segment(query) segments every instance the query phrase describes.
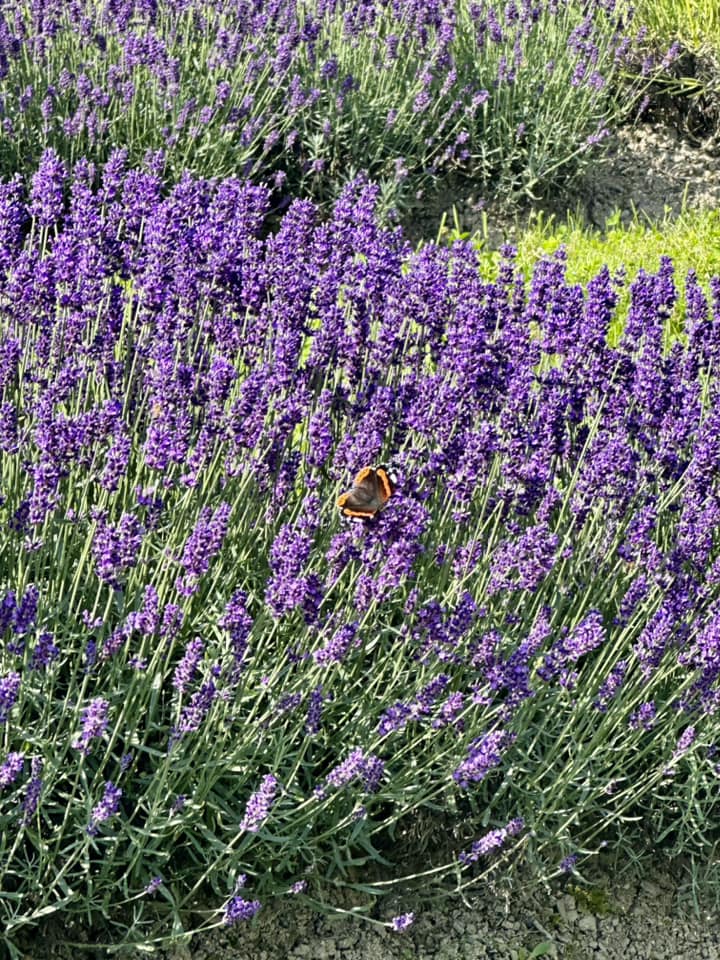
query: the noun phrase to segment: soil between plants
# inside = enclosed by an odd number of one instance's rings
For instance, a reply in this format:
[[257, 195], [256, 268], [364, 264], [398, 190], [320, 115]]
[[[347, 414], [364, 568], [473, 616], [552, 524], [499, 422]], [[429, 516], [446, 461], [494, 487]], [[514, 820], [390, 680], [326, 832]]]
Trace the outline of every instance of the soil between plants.
[[[592, 880], [590, 887], [569, 879], [552, 889], [501, 899], [480, 890], [468, 903], [450, 902], [443, 908], [419, 914], [413, 925], [400, 934], [355, 918], [332, 919], [287, 902], [260, 913], [248, 927], [216, 931], [165, 953], [162, 960], [412, 960], [529, 960], [537, 955], [564, 960], [720, 960], [720, 912], [693, 913], [677, 897], [684, 890], [682, 876], [665, 868], [652, 871], [648, 876], [620, 879], [597, 873], [586, 878]], [[393, 914], [390, 906], [381, 913], [386, 920]]]
[[[644, 861], [640, 874], [617, 872], [584, 874], [588, 885], [570, 876], [547, 890], [535, 887], [530, 894], [525, 887], [503, 899], [482, 887], [466, 901], [446, 901], [443, 906], [419, 913], [414, 924], [402, 933], [395, 933], [361, 919], [323, 916], [293, 901], [263, 908], [251, 923], [196, 936], [188, 943], [154, 954], [161, 960], [446, 960], [527, 960], [536, 955], [568, 960], [720, 960], [720, 909], [692, 909], [689, 872], [682, 867]], [[697, 141], [660, 122], [619, 129], [610, 142], [605, 160], [592, 166], [575, 186], [553, 202], [509, 208], [496, 200], [486, 205], [473, 196], [440, 196], [404, 230], [411, 241], [436, 237], [442, 214], [455, 206], [461, 231], [482, 230], [484, 212], [491, 247], [513, 241], [539, 211], [561, 221], [569, 210], [600, 230], [617, 210], [626, 224], [637, 214], [654, 222], [688, 209], [720, 208], [720, 135]], [[79, 954], [58, 942], [40, 941], [25, 960], [76, 960]], [[380, 905], [382, 919], [413, 909], [412, 903], [399, 900]], [[135, 952], [133, 960], [149, 955]]]
[[608, 138], [605, 155], [590, 166], [578, 181], [552, 199], [509, 206], [500, 198], [485, 201], [476, 194], [441, 193], [426, 205], [421, 215], [415, 215], [405, 227], [405, 233], [412, 242], [436, 237], [441, 218], [445, 213], [448, 227], [453, 227], [452, 209], [456, 211], [460, 230], [483, 233], [483, 220], [487, 225], [487, 242], [492, 249], [507, 241], [513, 242], [538, 213], [562, 223], [570, 211], [587, 225], [604, 231], [607, 219], [619, 211], [622, 224], [629, 225], [634, 216], [654, 222], [679, 215], [683, 209], [698, 210], [720, 208], [720, 131], [700, 140], [667, 123], [658, 122], [622, 127]]

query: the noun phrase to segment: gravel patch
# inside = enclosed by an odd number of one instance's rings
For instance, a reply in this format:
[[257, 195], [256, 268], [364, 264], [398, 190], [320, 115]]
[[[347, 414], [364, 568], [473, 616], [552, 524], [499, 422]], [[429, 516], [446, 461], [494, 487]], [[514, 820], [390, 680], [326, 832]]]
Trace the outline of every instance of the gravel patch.
[[[332, 919], [293, 903], [266, 908], [246, 927], [220, 930], [194, 938], [189, 945], [164, 952], [163, 960], [400, 960], [526, 960], [538, 956], [576, 960], [720, 960], [720, 912], [691, 913], [678, 899], [682, 888], [677, 877], [661, 868], [636, 878], [619, 880], [598, 872], [590, 884], [582, 886], [571, 878], [547, 891], [537, 888], [503, 899], [482, 889], [466, 904], [450, 900], [444, 907], [421, 913], [409, 929], [399, 934], [354, 918]], [[383, 909], [383, 918], [392, 914]]]
[[601, 229], [615, 210], [620, 210], [625, 222], [632, 218], [633, 210], [653, 221], [661, 220], [666, 214], [677, 216], [685, 205], [691, 209], [710, 209], [720, 206], [720, 138], [715, 136], [699, 142], [683, 138], [672, 126], [645, 126], [621, 129], [610, 146], [607, 162], [589, 171], [577, 188], [576, 202], [580, 203], [588, 222]]
[[679, 215], [684, 208], [697, 210], [720, 208], [720, 133], [700, 140], [681, 133], [673, 126], [661, 123], [645, 123], [620, 129], [608, 139], [606, 156], [591, 165], [578, 182], [552, 200], [510, 207], [500, 199], [486, 202], [471, 194], [457, 196], [447, 193], [436, 198], [407, 227], [406, 231], [412, 242], [436, 236], [441, 217], [446, 213], [448, 226], [453, 226], [452, 209], [454, 205], [461, 230], [472, 233], [483, 230], [483, 219], [487, 222], [489, 245], [496, 248], [506, 240], [513, 241], [538, 212], [562, 222], [570, 211], [587, 224], [603, 230], [609, 217], [619, 210], [623, 224], [629, 224], [635, 215], [653, 222]]

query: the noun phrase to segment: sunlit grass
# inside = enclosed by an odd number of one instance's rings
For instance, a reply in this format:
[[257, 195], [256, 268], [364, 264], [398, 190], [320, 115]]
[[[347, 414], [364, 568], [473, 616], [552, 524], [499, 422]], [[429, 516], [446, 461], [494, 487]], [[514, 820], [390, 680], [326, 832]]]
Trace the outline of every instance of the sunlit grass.
[[678, 39], [693, 50], [711, 48], [720, 51], [720, 4], [715, 0], [637, 0], [636, 11], [638, 23], [645, 24], [653, 36], [671, 41]]
[[[631, 223], [624, 225], [619, 211], [607, 219], [604, 231], [587, 225], [579, 215], [569, 214], [564, 222], [551, 216], [535, 215], [516, 241], [517, 253], [516, 265], [529, 281], [538, 259], [554, 255], [562, 246], [567, 256], [567, 279], [569, 283], [586, 284], [606, 265], [613, 277], [624, 277], [624, 286], [620, 293], [613, 331], [621, 329], [629, 306], [629, 286], [641, 269], [650, 272], [658, 270], [661, 256], [670, 256], [675, 266], [677, 286], [681, 294], [670, 319], [670, 332], [681, 332], [684, 315], [685, 278], [688, 270], [694, 270], [699, 282], [706, 287], [711, 277], [720, 274], [720, 210], [695, 211], [686, 210], [676, 218], [668, 210], [663, 220], [654, 222], [636, 213]], [[472, 240], [480, 253], [481, 271], [487, 278], [495, 281], [502, 258], [500, 252], [489, 244], [487, 222], [484, 229], [474, 234]], [[448, 242], [459, 237], [457, 229], [446, 230], [443, 237]]]

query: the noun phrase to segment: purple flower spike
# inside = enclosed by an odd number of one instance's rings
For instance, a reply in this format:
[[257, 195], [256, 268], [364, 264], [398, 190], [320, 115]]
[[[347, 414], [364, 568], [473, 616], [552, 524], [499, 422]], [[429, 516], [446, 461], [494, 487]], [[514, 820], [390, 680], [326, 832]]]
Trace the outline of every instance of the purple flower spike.
[[116, 526], [110, 524], [100, 517], [93, 544], [93, 551], [96, 562], [96, 572], [100, 580], [116, 588], [120, 588], [122, 579], [129, 570], [136, 565], [146, 529], [134, 515], [124, 513]]
[[189, 703], [183, 710], [178, 727], [171, 732], [170, 743], [171, 747], [188, 732], [196, 732], [200, 727], [217, 695], [217, 689], [214, 682], [210, 681], [202, 685], [192, 697]]
[[467, 757], [453, 773], [454, 780], [463, 788], [468, 788], [471, 782], [480, 782], [492, 769], [500, 764], [502, 759], [502, 747], [506, 744], [507, 737], [504, 731], [494, 731], [473, 741]]
[[220, 551], [228, 529], [231, 507], [230, 503], [222, 502], [214, 512], [207, 508], [203, 508], [197, 523], [185, 545], [180, 560], [184, 574], [177, 582], [177, 587], [182, 596], [192, 596], [196, 589], [200, 579], [207, 571], [212, 560]]
[[178, 664], [173, 675], [172, 685], [181, 695], [195, 676], [198, 666], [202, 659], [204, 651], [204, 643], [200, 637], [195, 637], [188, 645], [184, 655]]
[[226, 904], [224, 921], [226, 925], [232, 926], [241, 921], [246, 921], [251, 919], [261, 908], [261, 903], [259, 900], [249, 901], [245, 900], [241, 897], [235, 896]]
[[42, 759], [38, 757], [33, 757], [31, 764], [31, 778], [28, 784], [25, 796], [21, 806], [22, 812], [22, 824], [28, 824], [36, 812], [42, 790], [43, 784], [42, 775], [44, 764]]
[[119, 804], [123, 791], [112, 783], [112, 781], [107, 781], [105, 785], [103, 797], [97, 805], [93, 808], [92, 813], [91, 822], [87, 829], [87, 833], [93, 837], [97, 834], [99, 824], [109, 819], [118, 812]]
[[253, 625], [253, 620], [247, 609], [247, 595], [242, 591], [236, 591], [227, 604], [224, 613], [219, 622], [220, 626], [228, 632], [231, 641], [233, 662], [229, 672], [229, 679], [231, 684], [237, 683], [244, 668], [247, 651], [248, 641]]
[[263, 822], [267, 817], [274, 802], [279, 783], [273, 775], [269, 774], [264, 777], [259, 789], [248, 801], [245, 814], [240, 824], [240, 829], [250, 832], [257, 832]]
[[108, 723], [109, 702], [99, 697], [92, 700], [88, 706], [83, 712], [81, 720], [82, 729], [79, 737], [72, 742], [72, 747], [86, 756], [90, 753], [92, 740], [101, 738], [107, 729]]
[[17, 778], [23, 770], [24, 762], [24, 754], [17, 752], [9, 752], [0, 769], [0, 790], [14, 783]]
[[60, 656], [60, 648], [54, 643], [53, 634], [48, 632], [42, 632], [38, 638], [34, 648], [30, 668], [33, 670], [45, 669]]
[[677, 758], [685, 754], [690, 748], [694, 742], [696, 737], [696, 728], [693, 726], [688, 726], [683, 732], [679, 738], [675, 749], [673, 753], [673, 758]]
[[654, 701], [650, 701], [642, 704], [637, 710], [632, 713], [629, 719], [629, 726], [636, 730], [642, 728], [647, 731], [651, 730], [655, 723], [656, 711], [656, 707]]
[[40, 226], [51, 226], [59, 220], [63, 212], [63, 194], [66, 171], [64, 164], [53, 149], [47, 149], [44, 153], [37, 170], [32, 179], [29, 210]]
[[15, 704], [20, 689], [21, 681], [20, 673], [15, 672], [11, 672], [0, 679], [0, 723], [5, 723], [12, 708]]
[[523, 830], [525, 824], [523, 818], [515, 818], [507, 823], [505, 827], [492, 830], [473, 843], [469, 852], [461, 852], [458, 858], [462, 864], [467, 865], [478, 861], [480, 857], [485, 856], [495, 850], [501, 849], [508, 837], [515, 836]]
[[162, 876], [154, 876], [148, 883], [145, 888], [145, 893], [148, 895], [153, 895], [159, 888], [164, 882]]
[[372, 793], [378, 791], [385, 768], [384, 761], [371, 754], [366, 758], [362, 749], [358, 747], [348, 755], [347, 759], [334, 768], [328, 775], [325, 784], [315, 788], [315, 795], [319, 798], [325, 798], [327, 791], [327, 785], [341, 788], [357, 778], [361, 779], [365, 792]]

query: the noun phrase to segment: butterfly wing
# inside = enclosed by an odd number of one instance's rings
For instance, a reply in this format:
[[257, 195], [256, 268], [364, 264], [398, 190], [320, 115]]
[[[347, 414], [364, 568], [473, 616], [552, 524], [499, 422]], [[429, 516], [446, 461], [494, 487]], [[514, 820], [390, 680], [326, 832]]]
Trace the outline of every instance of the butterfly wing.
[[393, 482], [388, 474], [387, 469], [383, 466], [379, 466], [375, 472], [377, 490], [377, 494], [382, 504], [385, 504], [393, 494], [395, 489]]
[[342, 510], [344, 515], [350, 517], [371, 518], [384, 503], [384, 499], [381, 492], [381, 484], [376, 472], [373, 468], [367, 467], [360, 471], [356, 477], [352, 489], [339, 497], [337, 503]]

